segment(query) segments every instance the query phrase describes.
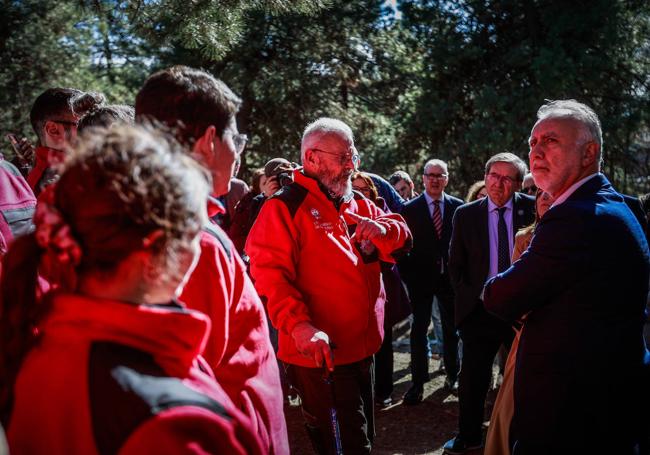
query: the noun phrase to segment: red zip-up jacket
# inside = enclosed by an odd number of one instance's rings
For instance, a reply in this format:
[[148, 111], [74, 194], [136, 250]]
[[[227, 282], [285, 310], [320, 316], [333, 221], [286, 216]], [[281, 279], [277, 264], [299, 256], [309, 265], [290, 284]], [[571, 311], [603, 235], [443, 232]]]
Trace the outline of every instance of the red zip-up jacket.
[[48, 181], [54, 174], [52, 167], [63, 162], [65, 158], [65, 151], [54, 149], [43, 146], [38, 146], [35, 150], [35, 161], [34, 166], [27, 176], [26, 180], [36, 196], [38, 196], [45, 185], [49, 183]]
[[[248, 237], [246, 252], [250, 256], [251, 272], [260, 295], [265, 298], [271, 321], [279, 331], [279, 358], [286, 363], [313, 368], [313, 360], [302, 355], [296, 349], [291, 333], [298, 322], [307, 321], [327, 334], [334, 346], [334, 364], [339, 365], [352, 363], [373, 355], [380, 347], [383, 336], [383, 321], [385, 296], [380, 271], [380, 260], [394, 263], [394, 256], [408, 250], [411, 245], [411, 234], [403, 218], [397, 214], [387, 214], [357, 192], [342, 202], [338, 210], [316, 181], [296, 169], [293, 184], [287, 186], [266, 201]], [[387, 235], [371, 244], [360, 245], [350, 238], [357, 224], [346, 215], [347, 211], [375, 220], [387, 229]]]
[[[188, 307], [203, 312], [211, 318], [212, 325], [204, 356], [212, 368], [218, 381], [236, 405], [250, 417], [267, 453], [282, 455], [290, 453], [283, 407], [283, 398], [277, 362], [269, 337], [268, 326], [265, 310], [247, 273], [246, 268], [234, 246], [223, 230], [215, 224], [211, 224], [202, 232], [200, 241], [201, 251], [199, 260], [186, 285], [180, 298]], [[214, 201], [209, 204], [209, 216], [213, 216], [222, 208]]]
[[172, 305], [139, 305], [67, 294], [54, 294], [52, 308], [39, 328], [42, 337], [24, 360], [15, 385], [15, 397], [7, 434], [11, 452], [17, 454], [87, 455], [98, 454], [237, 454], [264, 453], [251, 421], [236, 408], [214, 379], [209, 368], [198, 356], [207, 337], [210, 322], [204, 314]]

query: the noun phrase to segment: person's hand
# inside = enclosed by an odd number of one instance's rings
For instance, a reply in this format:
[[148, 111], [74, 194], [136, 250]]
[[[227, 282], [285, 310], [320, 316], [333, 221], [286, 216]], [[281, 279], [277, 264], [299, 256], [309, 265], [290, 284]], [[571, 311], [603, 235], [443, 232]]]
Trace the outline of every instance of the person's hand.
[[16, 151], [19, 156], [23, 160], [28, 163], [32, 163], [34, 159], [35, 151], [33, 146], [27, 138], [23, 138], [18, 142]]
[[334, 370], [333, 354], [330, 346], [330, 341], [328, 335], [324, 332], [319, 330], [308, 322], [304, 321], [297, 324], [294, 328], [291, 335], [294, 340], [297, 349], [299, 353], [314, 360], [316, 367], [322, 367], [324, 362], [329, 372]]
[[10, 133], [5, 136], [10, 142], [13, 148], [15, 157], [14, 159], [14, 163], [21, 167], [31, 166], [33, 162], [35, 153], [34, 147], [32, 145], [29, 140], [23, 137], [21, 140], [18, 140], [14, 134]]
[[379, 223], [369, 218], [361, 216], [350, 211], [345, 212], [349, 219], [356, 223], [356, 230], [351, 238], [355, 241], [361, 242], [364, 240], [372, 240], [384, 237], [387, 233], [386, 228]]

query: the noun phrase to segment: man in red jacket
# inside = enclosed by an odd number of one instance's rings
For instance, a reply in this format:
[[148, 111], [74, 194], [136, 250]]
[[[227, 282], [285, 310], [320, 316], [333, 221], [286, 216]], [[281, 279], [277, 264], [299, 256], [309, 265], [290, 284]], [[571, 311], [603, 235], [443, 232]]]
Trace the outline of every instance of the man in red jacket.
[[249, 235], [246, 250], [251, 259], [251, 271], [260, 295], [265, 298], [272, 323], [279, 331], [279, 358], [286, 363], [289, 380], [299, 393], [309, 436], [318, 453], [338, 453], [340, 446], [345, 453], [369, 453], [374, 434], [372, 384], [373, 355], [380, 347], [383, 335], [383, 308], [385, 297], [380, 274], [380, 261], [394, 262], [394, 256], [411, 245], [411, 235], [402, 217], [396, 214], [386, 214], [361, 194], [352, 192], [351, 177], [359, 162], [351, 129], [338, 119], [321, 118], [308, 126], [303, 135], [301, 153], [303, 168], [293, 171], [294, 182], [284, 187], [266, 201]]
[[52, 182], [56, 175], [53, 166], [62, 162], [65, 156], [65, 150], [76, 140], [78, 122], [83, 115], [102, 104], [106, 98], [101, 94], [92, 92], [88, 93], [72, 88], [49, 88], [37, 97], [30, 112], [30, 120], [34, 131], [38, 138], [38, 145], [35, 151], [35, 161], [34, 166], [27, 176], [27, 181], [37, 197], [45, 185]]
[[[219, 383], [238, 407], [250, 417], [264, 445], [264, 452], [271, 454], [289, 454], [289, 449], [278, 366], [269, 338], [268, 325], [264, 308], [246, 272], [246, 268], [225, 232], [214, 223], [204, 227], [200, 242], [201, 252], [198, 263], [179, 298], [189, 307], [209, 315], [212, 323], [210, 335], [203, 355], [211, 366]], [[209, 171], [213, 180], [212, 199], [207, 203], [210, 218], [224, 210], [216, 198], [228, 192], [237, 161], [246, 144], [246, 136], [238, 132], [235, 116], [242, 101], [224, 83], [203, 71], [181, 66], [176, 66], [153, 74], [146, 81], [136, 98], [136, 121], [154, 120], [175, 128], [177, 138], [188, 146], [187, 151]]]

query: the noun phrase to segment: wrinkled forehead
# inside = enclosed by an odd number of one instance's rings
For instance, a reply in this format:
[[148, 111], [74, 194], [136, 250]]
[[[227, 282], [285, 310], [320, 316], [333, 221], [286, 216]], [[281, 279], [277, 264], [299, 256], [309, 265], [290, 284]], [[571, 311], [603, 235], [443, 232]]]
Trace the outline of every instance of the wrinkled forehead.
[[430, 164], [426, 166], [425, 165], [424, 173], [429, 173], [433, 172], [434, 173], [441, 173], [439, 174], [447, 173], [447, 169], [441, 165], [439, 164]]
[[336, 132], [328, 132], [326, 133], [316, 134], [314, 138], [314, 146], [318, 146], [331, 147], [339, 149], [348, 150], [354, 147], [354, 142], [348, 137], [342, 133]]
[[497, 161], [492, 163], [487, 173], [496, 173], [496, 174], [509, 176], [515, 179], [519, 176], [517, 167], [513, 163], [502, 161]]
[[531, 137], [534, 137], [549, 133], [560, 134], [573, 133], [575, 134], [585, 128], [586, 128], [586, 125], [575, 118], [554, 114], [554, 115], [545, 117], [537, 121], [534, 125], [531, 131]]
[[341, 132], [331, 131], [325, 132], [315, 131], [306, 138], [305, 148], [313, 148], [328, 147], [337, 149], [341, 151], [347, 151], [354, 148], [354, 144], [351, 139]]

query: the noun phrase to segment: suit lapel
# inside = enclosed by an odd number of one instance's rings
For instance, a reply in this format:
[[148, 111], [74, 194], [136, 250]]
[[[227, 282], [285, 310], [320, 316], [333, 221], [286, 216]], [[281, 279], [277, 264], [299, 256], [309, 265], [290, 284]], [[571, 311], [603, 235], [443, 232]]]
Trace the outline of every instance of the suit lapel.
[[490, 246], [489, 241], [488, 208], [487, 197], [484, 197], [478, 205], [478, 217], [476, 227], [480, 241], [481, 249], [481, 265], [484, 276], [487, 276], [489, 269], [489, 258]]
[[[439, 240], [433, 221], [428, 202], [423, 193], [422, 195], [419, 196], [421, 200], [419, 206], [419, 210], [421, 211], [423, 223], [426, 223], [425, 228], [427, 232], [429, 232], [434, 242]], [[443, 219], [443, 236], [444, 234], [444, 217]]]
[[419, 219], [423, 220], [423, 223], [433, 226], [431, 215], [428, 207], [427, 200], [423, 194], [418, 197], [417, 205], [418, 204], [417, 208], [420, 213]]
[[512, 232], [513, 240], [517, 231], [518, 231], [527, 225], [526, 209], [522, 205], [521, 201], [522, 197], [519, 193], [515, 192], [513, 200], [513, 227]]
[[447, 239], [451, 238], [452, 224], [453, 212], [453, 208], [449, 196], [446, 194], [443, 195], [444, 207], [443, 223], [442, 236], [443, 239]]

